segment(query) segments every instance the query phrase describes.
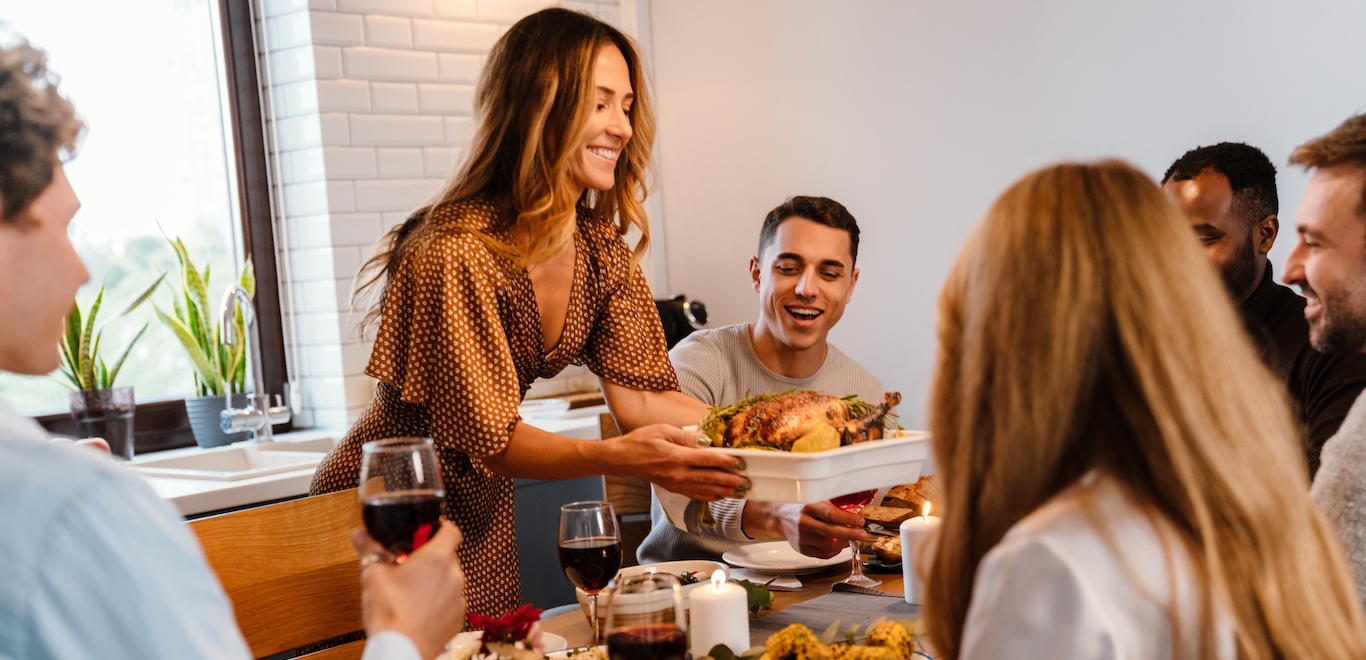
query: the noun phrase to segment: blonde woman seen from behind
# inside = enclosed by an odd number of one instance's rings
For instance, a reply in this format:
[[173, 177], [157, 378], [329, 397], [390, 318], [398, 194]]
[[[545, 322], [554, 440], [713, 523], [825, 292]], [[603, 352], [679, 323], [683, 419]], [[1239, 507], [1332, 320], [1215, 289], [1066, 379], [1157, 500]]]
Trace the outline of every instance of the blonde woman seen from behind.
[[1030, 174], [1003, 193], [971, 236], [940, 295], [940, 352], [931, 401], [931, 426], [948, 509], [927, 575], [926, 616], [931, 638], [943, 658], [1366, 658], [1366, 627], [1340, 552], [1308, 497], [1304, 461], [1283, 389], [1259, 362], [1219, 282], [1182, 220], [1151, 179], [1125, 163], [1056, 165]]

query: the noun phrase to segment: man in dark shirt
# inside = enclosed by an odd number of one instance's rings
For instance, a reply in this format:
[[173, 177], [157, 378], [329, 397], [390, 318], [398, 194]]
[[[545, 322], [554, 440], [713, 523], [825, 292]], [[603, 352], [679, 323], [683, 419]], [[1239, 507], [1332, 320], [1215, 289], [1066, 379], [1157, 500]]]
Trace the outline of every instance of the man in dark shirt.
[[1286, 384], [1300, 419], [1311, 480], [1317, 471], [1322, 445], [1335, 433], [1359, 394], [1366, 388], [1366, 355], [1355, 351], [1320, 354], [1310, 345], [1308, 326], [1303, 314], [1306, 302], [1289, 288], [1276, 284], [1267, 256], [1279, 231], [1275, 168], [1263, 152], [1243, 143], [1222, 143], [1189, 151], [1168, 168], [1161, 185], [1187, 217], [1226, 286], [1266, 364]]

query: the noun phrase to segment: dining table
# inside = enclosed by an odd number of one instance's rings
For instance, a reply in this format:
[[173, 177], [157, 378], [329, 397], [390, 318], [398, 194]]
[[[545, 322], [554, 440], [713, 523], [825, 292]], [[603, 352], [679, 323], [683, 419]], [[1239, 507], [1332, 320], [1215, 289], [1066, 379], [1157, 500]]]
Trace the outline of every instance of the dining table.
[[[793, 623], [802, 623], [819, 634], [838, 618], [843, 630], [852, 625], [866, 626], [879, 618], [894, 620], [916, 620], [920, 618], [919, 607], [905, 602], [902, 575], [899, 568], [893, 573], [868, 573], [883, 582], [874, 588], [860, 588], [837, 584], [850, 575], [850, 567], [843, 563], [819, 573], [800, 576], [802, 588], [792, 591], [773, 591], [773, 606], [750, 617], [751, 646], [762, 646], [770, 635]], [[570, 611], [541, 621], [542, 630], [563, 637], [570, 648], [585, 646], [591, 643], [591, 630], [586, 617], [581, 611]]]

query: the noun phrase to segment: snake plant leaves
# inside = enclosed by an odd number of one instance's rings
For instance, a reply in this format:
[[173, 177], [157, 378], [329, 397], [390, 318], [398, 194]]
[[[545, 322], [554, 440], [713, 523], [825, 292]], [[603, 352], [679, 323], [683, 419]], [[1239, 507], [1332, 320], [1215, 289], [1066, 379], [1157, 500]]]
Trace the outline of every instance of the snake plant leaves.
[[200, 346], [199, 339], [186, 324], [179, 319], [166, 314], [158, 308], [153, 306], [158, 319], [170, 329], [180, 341], [195, 368], [199, 382], [199, 389], [206, 395], [222, 395], [221, 376], [216, 371]]

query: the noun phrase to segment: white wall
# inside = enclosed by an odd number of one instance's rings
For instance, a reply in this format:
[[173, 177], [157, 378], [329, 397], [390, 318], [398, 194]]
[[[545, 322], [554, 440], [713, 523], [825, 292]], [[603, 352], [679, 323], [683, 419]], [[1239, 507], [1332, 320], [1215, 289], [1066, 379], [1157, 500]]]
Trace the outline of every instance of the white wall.
[[1271, 257], [1278, 270], [1293, 236], [1293, 215], [1307, 177], [1283, 166], [1292, 146], [1331, 128], [1354, 111], [1366, 110], [1366, 2], [1265, 2], [1162, 0], [1120, 3], [1073, 0], [946, 2], [935, 1], [651, 0], [649, 10], [660, 124], [660, 163], [667, 192], [663, 199], [669, 290], [705, 300], [718, 324], [750, 320], [758, 313], [746, 270], [764, 213], [790, 194], [827, 195], [844, 203], [861, 223], [861, 279], [854, 299], [832, 341], [908, 397], [902, 416], [908, 426], [924, 424], [923, 403], [934, 355], [933, 310], [939, 286], [969, 228], [1005, 186], [1032, 168], [1063, 159], [1127, 158], [1156, 177], [1188, 148], [1230, 139], [1258, 145], [1281, 167], [1282, 234]]

